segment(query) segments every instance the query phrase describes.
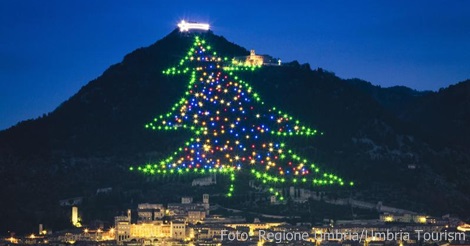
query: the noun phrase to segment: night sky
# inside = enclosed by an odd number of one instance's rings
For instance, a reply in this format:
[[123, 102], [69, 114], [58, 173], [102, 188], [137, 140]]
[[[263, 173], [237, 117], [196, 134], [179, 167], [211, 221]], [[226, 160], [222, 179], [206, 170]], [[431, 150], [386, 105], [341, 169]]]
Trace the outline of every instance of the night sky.
[[1, 0], [0, 5], [0, 129], [8, 128], [19, 121], [37, 117], [52, 110], [75, 93], [89, 81], [97, 77], [112, 64], [120, 62], [124, 55], [138, 48], [150, 45], [163, 37], [173, 30], [181, 19], [210, 23], [214, 33], [249, 49], [254, 49], [261, 54], [269, 54], [287, 61], [297, 60], [302, 63], [309, 62], [312, 68], [320, 67], [333, 72], [343, 78], [360, 78], [382, 86], [404, 85], [419, 90], [435, 90], [470, 78], [470, 1], [349, 1], [285, 1], [281, 4], [274, 1], [201, 1], [188, 4], [189, 1], [105, 1], [87, 0], [73, 1]]

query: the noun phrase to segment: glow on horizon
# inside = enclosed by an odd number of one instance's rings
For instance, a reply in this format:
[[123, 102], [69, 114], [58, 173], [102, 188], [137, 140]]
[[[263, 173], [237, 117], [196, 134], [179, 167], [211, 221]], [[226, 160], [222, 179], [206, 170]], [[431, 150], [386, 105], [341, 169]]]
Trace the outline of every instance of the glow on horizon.
[[200, 30], [204, 30], [206, 31], [210, 29], [210, 25], [206, 23], [189, 23], [184, 20], [183, 20], [178, 24], [178, 28], [179, 27], [181, 32], [184, 32], [189, 31], [193, 29]]

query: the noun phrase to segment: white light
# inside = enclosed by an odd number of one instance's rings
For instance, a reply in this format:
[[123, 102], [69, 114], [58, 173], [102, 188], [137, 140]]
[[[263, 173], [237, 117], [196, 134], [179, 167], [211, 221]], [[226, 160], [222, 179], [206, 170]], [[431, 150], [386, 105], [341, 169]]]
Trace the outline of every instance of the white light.
[[192, 29], [203, 30], [209, 30], [210, 27], [209, 24], [203, 23], [188, 23], [183, 20], [178, 24], [178, 28], [179, 27], [181, 32], [183, 32], [188, 31]]

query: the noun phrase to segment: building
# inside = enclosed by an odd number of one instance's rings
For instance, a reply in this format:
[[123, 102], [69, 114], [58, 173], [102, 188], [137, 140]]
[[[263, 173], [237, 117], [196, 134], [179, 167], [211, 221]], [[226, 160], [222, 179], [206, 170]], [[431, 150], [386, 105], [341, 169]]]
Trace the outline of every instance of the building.
[[209, 199], [209, 194], [203, 194], [203, 206], [206, 211], [207, 216], [209, 213], [210, 206]]
[[145, 242], [143, 241], [151, 242], [155, 242], [159, 240], [182, 240], [186, 239], [189, 234], [189, 229], [184, 221], [155, 221], [133, 224], [130, 223], [126, 216], [122, 216], [121, 220], [116, 217], [115, 222], [116, 220], [115, 230], [116, 240], [117, 244], [121, 245], [127, 242]]
[[192, 182], [192, 186], [207, 186], [212, 185], [217, 183], [216, 177], [215, 173], [214, 175], [209, 175], [211, 176], [195, 179]]
[[227, 227], [232, 228], [237, 230], [241, 228], [246, 228], [250, 231], [249, 232], [254, 234], [256, 232], [255, 231], [271, 229], [277, 227], [282, 226], [287, 224], [283, 222], [263, 223], [259, 222], [255, 222], [253, 223], [236, 223], [230, 224], [228, 223], [224, 225]]
[[220, 240], [222, 233], [222, 231], [227, 231], [227, 234], [231, 232], [236, 232], [236, 230], [232, 228], [224, 226], [223, 224], [203, 224], [201, 225], [196, 225], [192, 227], [190, 231], [191, 235], [195, 240], [200, 241], [205, 241]]
[[250, 50], [250, 55], [248, 56], [242, 56], [234, 57], [232, 61], [233, 66], [234, 65], [251, 66], [262, 66], [264, 62], [264, 57], [255, 53], [255, 50]]
[[192, 210], [188, 211], [187, 218], [186, 216], [186, 221], [192, 224], [195, 224], [202, 221], [206, 218], [206, 212], [207, 211], [199, 209], [201, 210]]
[[166, 210], [162, 204], [153, 204], [145, 203], [143, 204], [139, 204], [137, 209], [138, 219], [139, 222], [146, 222], [158, 220], [158, 219], [162, 219], [165, 215]]
[[71, 219], [72, 224], [76, 227], [81, 227], [81, 225], [79, 217], [78, 208], [77, 206], [73, 206], [72, 208]]
[[106, 194], [111, 193], [113, 189], [111, 188], [113, 187], [108, 187], [104, 188], [98, 188], [96, 191], [97, 196], [99, 194]]
[[[410, 223], [414, 223], [425, 224], [429, 222], [429, 223], [434, 221], [432, 220], [428, 220], [426, 215], [418, 215], [407, 213], [400, 214], [394, 213], [384, 213], [380, 215], [380, 221], [385, 222], [393, 222]], [[435, 224], [435, 219], [434, 222]]]
[[177, 242], [185, 240], [193, 235], [188, 225], [190, 225], [205, 221], [209, 207], [209, 194], [204, 194], [202, 198], [202, 203], [193, 203], [193, 197], [182, 197], [181, 203], [171, 203], [166, 206], [159, 204], [152, 204], [146, 203], [142, 204], [138, 204], [137, 209], [138, 220], [134, 225], [131, 221], [131, 211], [128, 210], [127, 216], [119, 216], [115, 217], [115, 241], [120, 245], [136, 242], [144, 244], [155, 244], [164, 240], [172, 240]]
[[250, 55], [248, 56], [238, 56], [233, 58], [232, 61], [232, 65], [239, 66], [261, 66], [265, 65], [270, 66], [280, 66], [281, 64], [281, 60], [279, 59], [274, 59], [273, 57], [266, 55], [259, 55], [255, 53], [255, 50], [250, 50]]
[[129, 240], [136, 239], [149, 239], [166, 238], [170, 237], [170, 224], [166, 223], [165, 225], [163, 222], [158, 221], [155, 221], [147, 223], [132, 224], [130, 227]]
[[181, 199], [181, 203], [184, 204], [191, 204], [193, 202], [193, 198], [191, 197], [182, 197]]
[[119, 243], [123, 241], [125, 241], [130, 238], [131, 233], [131, 212], [129, 209], [127, 212], [127, 216], [116, 216], [115, 219], [115, 240]]
[[186, 231], [186, 225], [184, 222], [180, 221], [172, 221], [170, 225], [171, 226], [170, 237], [173, 239], [181, 240], [185, 239], [187, 234]]

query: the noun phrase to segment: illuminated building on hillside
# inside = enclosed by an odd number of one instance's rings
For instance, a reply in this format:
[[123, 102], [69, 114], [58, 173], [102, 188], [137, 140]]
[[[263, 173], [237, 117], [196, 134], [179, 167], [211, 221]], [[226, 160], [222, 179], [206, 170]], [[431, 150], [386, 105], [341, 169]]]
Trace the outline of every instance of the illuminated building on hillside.
[[281, 66], [281, 61], [282, 60], [278, 59], [277, 60], [272, 57], [268, 55], [259, 55], [255, 53], [255, 50], [250, 50], [250, 55], [248, 56], [237, 56], [232, 59], [232, 65], [235, 66]]
[[233, 58], [232, 63], [235, 65], [254, 66], [262, 66], [264, 62], [264, 56], [259, 55], [255, 54], [255, 50], [251, 50], [249, 56], [242, 56]]
[[72, 224], [76, 227], [81, 227], [80, 219], [79, 218], [78, 207], [76, 206], [72, 206], [71, 220]]

